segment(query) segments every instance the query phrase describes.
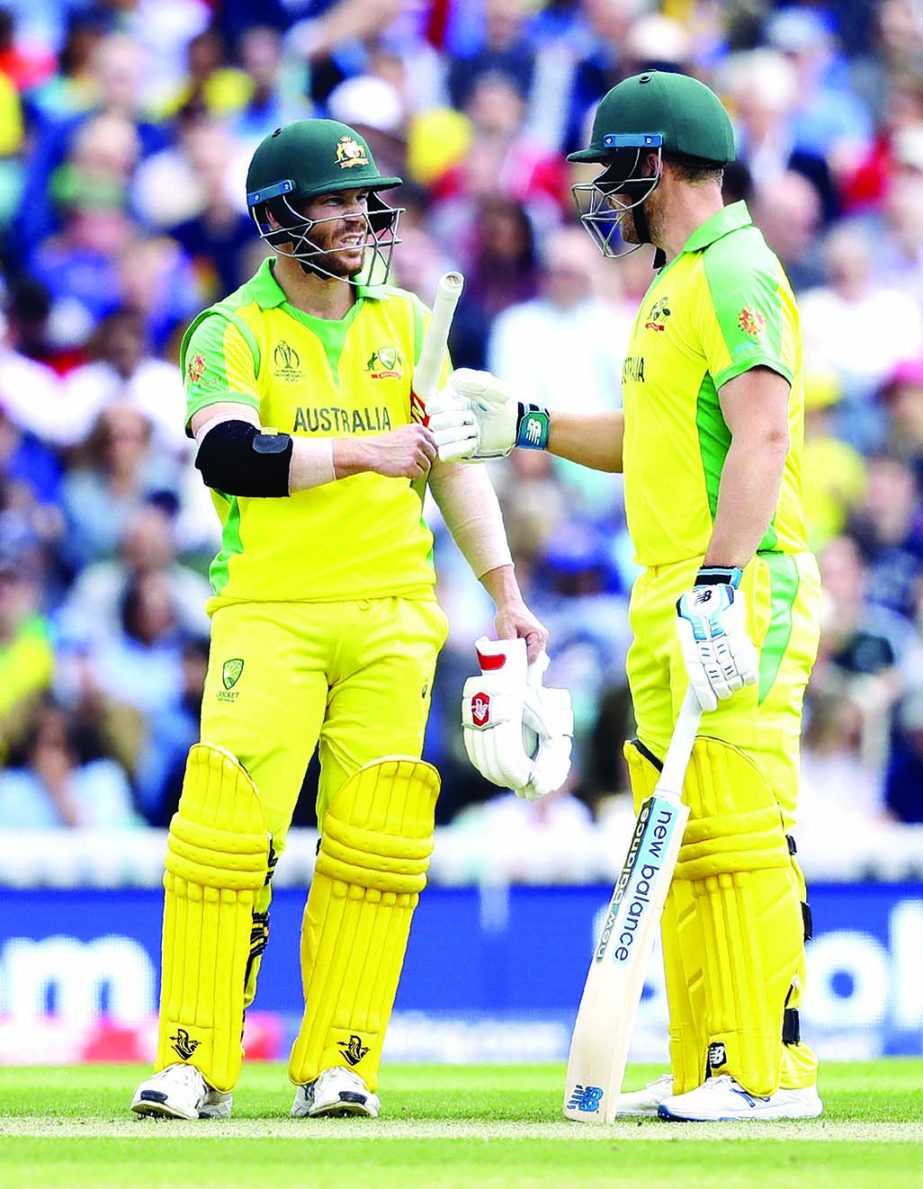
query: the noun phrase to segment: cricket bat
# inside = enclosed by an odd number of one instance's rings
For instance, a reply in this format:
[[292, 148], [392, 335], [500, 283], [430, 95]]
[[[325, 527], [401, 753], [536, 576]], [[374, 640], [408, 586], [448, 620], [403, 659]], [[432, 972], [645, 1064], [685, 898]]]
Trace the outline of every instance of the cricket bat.
[[426, 423], [425, 402], [435, 394], [438, 386], [452, 321], [464, 284], [464, 277], [459, 271], [449, 271], [442, 275], [438, 283], [432, 309], [432, 316], [423, 342], [419, 359], [414, 370], [411, 398], [411, 411], [414, 421]]
[[682, 786], [702, 712], [691, 688], [683, 701], [655, 792], [641, 804], [626, 856], [592, 958], [571, 1041], [563, 1105], [564, 1116], [581, 1123], [611, 1123], [616, 1117], [635, 1017], [667, 894], [682, 842], [690, 808], [682, 803]]

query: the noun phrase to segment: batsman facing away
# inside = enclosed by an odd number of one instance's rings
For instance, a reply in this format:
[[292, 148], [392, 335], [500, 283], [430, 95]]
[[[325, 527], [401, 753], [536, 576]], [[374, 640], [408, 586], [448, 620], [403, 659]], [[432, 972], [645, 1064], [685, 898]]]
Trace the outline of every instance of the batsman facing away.
[[601, 471], [624, 471], [626, 518], [642, 573], [631, 591], [628, 673], [639, 735], [625, 750], [636, 807], [653, 792], [681, 704], [690, 685], [703, 712], [682, 791], [690, 814], [661, 924], [670, 1024], [671, 1075], [621, 1099], [620, 1113], [689, 1120], [806, 1118], [821, 1114], [815, 1055], [800, 1039], [798, 1010], [804, 987], [804, 946], [811, 923], [794, 843], [803, 696], [817, 649], [820, 588], [817, 565], [806, 544], [801, 498], [803, 415], [802, 345], [797, 308], [785, 274], [742, 204], [722, 206], [722, 167], [735, 159], [731, 121], [717, 97], [697, 79], [652, 71], [623, 81], [600, 100], [589, 146], [569, 158], [603, 167], [594, 181], [574, 186], [582, 223], [606, 256], [617, 256], [647, 242], [656, 246], [655, 275], [637, 315], [623, 367], [623, 411], [587, 415], [520, 404], [490, 374], [459, 370], [428, 410], [442, 459], [504, 457], [515, 446], [544, 450]]
[[[420, 513], [427, 482], [462, 553], [497, 605], [497, 634], [537, 664], [548, 635], [520, 598], [497, 501], [484, 468], [437, 461], [435, 437], [415, 416], [411, 388], [427, 337], [428, 312], [412, 294], [384, 284], [401, 214], [379, 197], [401, 179], [380, 176], [366, 142], [351, 128], [330, 120], [304, 120], [276, 130], [259, 144], [248, 171], [247, 202], [261, 235], [274, 251], [250, 281], [196, 318], [181, 347], [188, 397], [188, 429], [198, 444], [196, 460], [223, 526], [221, 549], [212, 565], [210, 662], [203, 700], [200, 743], [190, 750], [180, 804], [170, 826], [166, 863], [159, 1043], [154, 1075], [139, 1086], [131, 1105], [138, 1114], [179, 1118], [228, 1117], [241, 1065], [244, 1012], [253, 999], [269, 928], [271, 884], [310, 756], [318, 746], [321, 770], [317, 814], [321, 838], [300, 942], [305, 1011], [288, 1066], [296, 1091], [292, 1115], [377, 1115], [380, 1054], [432, 848], [438, 774], [420, 759], [436, 657], [446, 635], [446, 618], [435, 600], [431, 534]], [[551, 739], [538, 688], [530, 711], [538, 734]], [[544, 778], [526, 766], [522, 772], [525, 796]], [[438, 372], [449, 371], [443, 343], [436, 343]], [[461, 417], [465, 435], [475, 419]]]

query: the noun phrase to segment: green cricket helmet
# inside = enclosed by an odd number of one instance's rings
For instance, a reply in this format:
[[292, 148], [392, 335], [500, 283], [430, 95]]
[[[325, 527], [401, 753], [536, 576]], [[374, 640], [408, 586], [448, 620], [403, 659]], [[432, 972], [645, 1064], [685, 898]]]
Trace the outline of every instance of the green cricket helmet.
[[[626, 254], [613, 249], [613, 237], [627, 210], [635, 210], [635, 224], [643, 242], [647, 242], [647, 226], [641, 205], [661, 181], [663, 156], [690, 165], [719, 168], [736, 159], [733, 131], [729, 115], [712, 89], [691, 76], [669, 72], [650, 71], [625, 79], [606, 94], [597, 107], [589, 146], [568, 155], [568, 162], [597, 162], [607, 167], [593, 182], [572, 186], [581, 221], [606, 257]], [[656, 154], [656, 166], [652, 175], [645, 173], [648, 155]], [[610, 201], [613, 195], [622, 196], [616, 205]]]
[[[397, 230], [402, 208], [389, 207], [379, 196], [379, 192], [402, 185], [402, 178], [381, 175], [367, 142], [357, 131], [338, 121], [316, 118], [300, 120], [276, 129], [260, 142], [249, 165], [246, 183], [248, 208], [262, 238], [279, 254], [297, 259], [305, 271], [333, 277], [337, 275], [323, 266], [322, 258], [329, 254], [310, 239], [314, 227], [344, 217], [340, 214], [329, 219], [308, 219], [299, 208], [305, 201], [326, 194], [355, 189], [368, 190], [367, 212], [348, 217], [365, 219], [367, 260], [362, 272], [380, 274], [374, 263], [380, 262], [386, 277], [394, 247], [398, 243]], [[268, 221], [271, 213], [276, 225]]]

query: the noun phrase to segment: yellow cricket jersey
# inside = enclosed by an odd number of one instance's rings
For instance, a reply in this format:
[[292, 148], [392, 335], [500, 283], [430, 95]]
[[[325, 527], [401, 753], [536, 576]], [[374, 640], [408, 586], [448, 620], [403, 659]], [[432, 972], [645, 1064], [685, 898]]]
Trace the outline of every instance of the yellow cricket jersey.
[[[297, 436], [332, 437], [375, 435], [411, 422], [411, 376], [429, 313], [414, 294], [386, 286], [359, 287], [355, 304], [341, 321], [313, 317], [291, 306], [274, 276], [272, 259], [265, 260], [254, 277], [227, 298], [200, 314], [185, 335], [181, 354], [187, 393], [187, 420], [200, 409], [219, 402], [238, 401], [258, 410], [262, 425]], [[212, 493], [223, 526], [222, 547], [211, 566], [212, 610], [226, 602], [308, 600], [334, 601], [393, 596], [433, 598], [434, 577], [431, 534], [421, 515], [421, 489], [406, 480], [364, 473], [283, 498], [252, 498]]]
[[625, 504], [628, 527], [640, 565], [665, 565], [704, 555], [712, 534], [721, 472], [731, 439], [717, 396], [722, 385], [753, 367], [766, 366], [783, 375], [790, 383], [789, 414], [790, 443], [776, 513], [759, 549], [791, 553], [807, 550], [801, 491], [804, 398], [801, 331], [794, 295], [779, 262], [751, 221], [745, 204], [740, 201], [715, 214], [692, 234], [680, 254], [657, 274], [640, 307], [623, 366]]

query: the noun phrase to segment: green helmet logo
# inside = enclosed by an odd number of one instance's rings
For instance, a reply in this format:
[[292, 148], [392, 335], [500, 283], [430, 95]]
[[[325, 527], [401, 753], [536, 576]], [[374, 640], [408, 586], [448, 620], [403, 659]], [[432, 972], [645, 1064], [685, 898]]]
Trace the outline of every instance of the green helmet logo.
[[352, 136], [344, 135], [340, 139], [337, 145], [336, 153], [337, 161], [341, 168], [349, 168], [359, 165], [368, 165], [370, 161], [366, 151]]

